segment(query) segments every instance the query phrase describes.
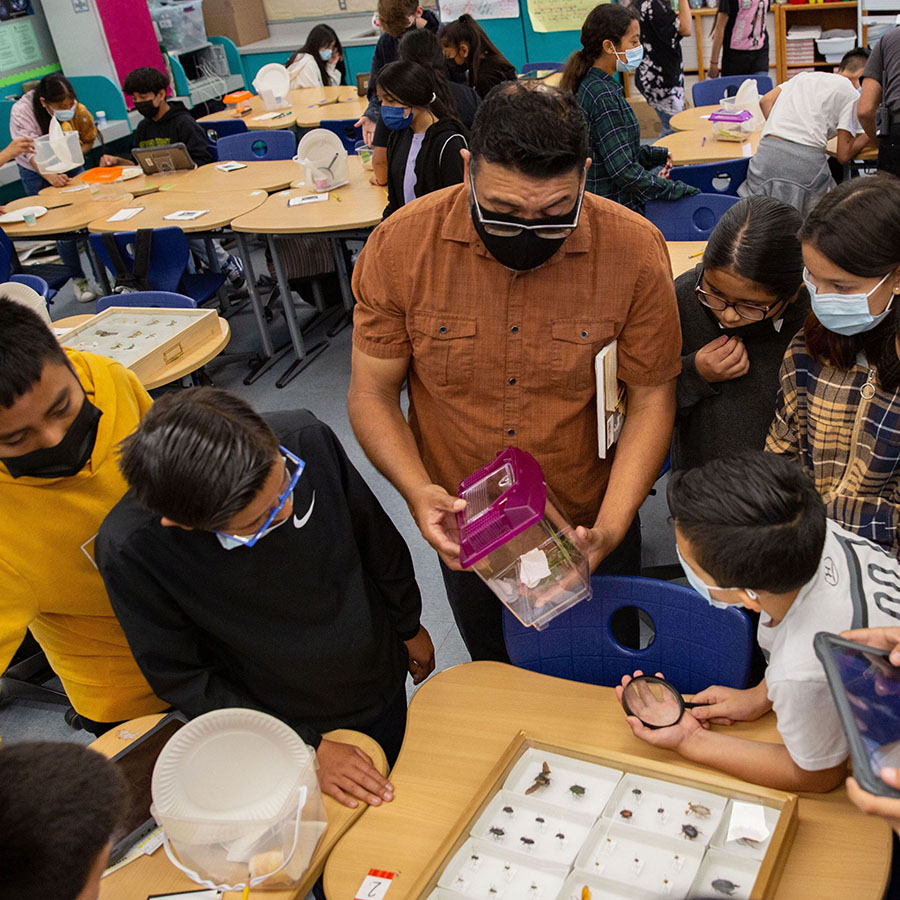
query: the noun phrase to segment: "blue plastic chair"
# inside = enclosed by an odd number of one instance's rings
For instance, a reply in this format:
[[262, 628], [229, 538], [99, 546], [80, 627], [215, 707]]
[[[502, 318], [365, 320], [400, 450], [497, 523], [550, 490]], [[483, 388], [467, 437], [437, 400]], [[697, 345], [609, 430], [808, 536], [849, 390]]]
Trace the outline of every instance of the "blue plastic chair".
[[745, 76], [733, 76], [708, 79], [695, 83], [692, 88], [692, 102], [694, 106], [706, 106], [719, 103], [723, 97], [734, 95], [745, 80], [750, 79], [756, 81], [759, 95], [762, 96], [773, 89], [772, 79], [768, 76], [762, 75], [749, 75]]
[[566, 64], [558, 62], [537, 62], [523, 65], [521, 72], [525, 75], [535, 72], [546, 71], [562, 72]]
[[362, 129], [355, 127], [356, 119], [325, 120], [321, 121], [319, 127], [337, 135], [349, 155], [356, 155], [356, 143], [362, 139]]
[[85, 75], [81, 76], [70, 76], [69, 80], [73, 86], [79, 101], [85, 105], [94, 116], [98, 110], [103, 110], [108, 121], [123, 120], [128, 122], [128, 112], [121, 89], [118, 84], [103, 76], [95, 75]]
[[99, 313], [110, 307], [191, 308], [197, 308], [197, 303], [193, 298], [177, 293], [165, 291], [146, 291], [111, 295], [99, 298], [96, 302], [96, 312]]
[[218, 148], [218, 142], [220, 138], [237, 134], [244, 134], [248, 132], [247, 124], [240, 120], [224, 120], [201, 124], [206, 132], [208, 148], [214, 161], [219, 161]]
[[56, 264], [37, 264], [19, 268], [19, 272], [13, 272], [17, 265], [17, 261], [13, 245], [7, 235], [0, 228], [0, 281], [20, 281], [32, 287], [44, 296], [48, 303], [51, 303], [59, 288], [71, 279], [73, 273], [67, 266]]
[[698, 188], [704, 193], [737, 196], [738, 187], [745, 181], [750, 160], [746, 157], [727, 161], [674, 167], [669, 174], [672, 181], [681, 181]]
[[658, 227], [667, 241], [692, 241], [707, 240], [721, 217], [739, 199], [735, 196], [714, 194], [699, 194], [672, 201], [659, 200], [646, 202], [645, 216]]
[[[187, 295], [201, 305], [212, 299], [224, 283], [226, 276], [222, 273], [191, 273], [187, 271], [190, 254], [188, 243], [183, 231], [177, 227], [167, 227], [153, 230], [148, 277], [149, 281], [155, 290]], [[137, 233], [133, 232], [118, 232], [114, 236], [126, 267], [133, 269], [134, 258], [132, 250]], [[102, 235], [89, 235], [91, 245], [100, 260], [111, 272], [116, 273], [103, 241]]]
[[[687, 587], [647, 578], [619, 576], [592, 576], [593, 599], [580, 603], [551, 621], [543, 632], [524, 627], [505, 606], [503, 613], [504, 636], [511, 662], [516, 666], [560, 678], [607, 686], [619, 685], [621, 678], [639, 668], [648, 673], [662, 672], [682, 693], [696, 693], [713, 684], [745, 689], [749, 678], [753, 635], [751, 620], [738, 608], [723, 610], [710, 606], [698, 593]], [[642, 651], [625, 647], [613, 637], [610, 622], [617, 610], [635, 606], [651, 618], [655, 631], [653, 642]]]
[[297, 139], [293, 131], [283, 130], [251, 132], [220, 137], [217, 143], [219, 158], [237, 161], [288, 160], [293, 158], [297, 150]]

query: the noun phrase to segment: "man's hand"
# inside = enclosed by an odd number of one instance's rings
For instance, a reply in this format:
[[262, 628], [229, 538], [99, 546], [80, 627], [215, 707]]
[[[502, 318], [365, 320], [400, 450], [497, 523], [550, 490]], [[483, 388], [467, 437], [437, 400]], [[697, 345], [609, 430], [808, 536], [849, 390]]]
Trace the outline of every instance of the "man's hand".
[[743, 342], [740, 338], [721, 335], [698, 350], [695, 355], [695, 366], [699, 374], [710, 384], [739, 378], [749, 372], [749, 359]]
[[458, 534], [456, 514], [465, 509], [465, 501], [451, 495], [441, 486], [434, 484], [427, 484], [413, 490], [409, 499], [410, 511], [423, 537], [437, 552], [446, 565], [453, 569], [460, 570]]
[[363, 114], [354, 124], [354, 127], [358, 127], [362, 129], [362, 137], [366, 144], [371, 147], [374, 137], [376, 124], [374, 120]]
[[100, 159], [99, 163], [101, 167], [108, 167], [115, 166], [119, 164], [119, 160], [116, 156], [109, 154], [103, 154]]
[[63, 187], [68, 184], [70, 179], [67, 175], [63, 174], [50, 173], [43, 175], [44, 179], [53, 187]]
[[322, 739], [316, 753], [319, 765], [318, 778], [322, 791], [347, 807], [356, 808], [360, 800], [374, 806], [380, 805], [382, 801], [389, 802], [393, 800], [393, 788], [389, 781], [378, 772], [369, 756], [356, 746]]
[[693, 717], [701, 723], [710, 723], [722, 725], [730, 725], [737, 721], [754, 721], [769, 711], [772, 707], [764, 688], [741, 690], [714, 685], [693, 696], [692, 702], [706, 705], [696, 707], [690, 710]]
[[[847, 794], [849, 798], [860, 810], [869, 815], [877, 816], [885, 820], [900, 837], [900, 799], [877, 796], [862, 790], [855, 778], [851, 777], [846, 780]], [[894, 768], [881, 768], [880, 777], [891, 787], [900, 790], [900, 773]], [[896, 631], [898, 629], [870, 629], [871, 631], [890, 630]]]
[[900, 666], [900, 627], [881, 627], [877, 628], [849, 630], [841, 633], [841, 637], [881, 650], [890, 651], [889, 661], [896, 666]]
[[588, 560], [589, 572], [594, 572], [597, 567], [620, 543], [604, 531], [598, 525], [591, 528], [580, 526], [576, 527], [574, 534], [576, 545], [581, 552], [586, 555]]
[[707, 71], [707, 77], [712, 79], [719, 77], [720, 72], [718, 63], [710, 62]]
[[414, 685], [418, 685], [428, 677], [435, 668], [435, 650], [429, 634], [424, 626], [420, 626], [419, 631], [415, 637], [404, 642], [408, 653], [408, 665], [409, 671], [413, 678]]
[[[693, 716], [684, 714], [677, 724], [668, 727], [656, 728], [650, 728], [646, 726], [635, 716], [626, 716], [626, 720], [635, 736], [651, 745], [665, 749], [678, 750], [697, 733], [702, 731], [702, 726]], [[622, 703], [622, 695], [625, 687], [633, 678], [643, 674], [642, 670], [636, 670], [633, 676], [624, 676], [620, 684], [615, 689], [618, 700]], [[658, 678], [663, 678], [662, 673], [656, 673]]]

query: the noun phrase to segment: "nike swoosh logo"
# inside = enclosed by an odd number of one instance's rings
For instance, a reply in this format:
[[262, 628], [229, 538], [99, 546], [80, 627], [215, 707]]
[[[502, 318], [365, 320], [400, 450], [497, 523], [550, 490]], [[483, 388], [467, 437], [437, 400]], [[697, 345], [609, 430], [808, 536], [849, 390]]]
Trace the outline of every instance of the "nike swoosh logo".
[[295, 514], [293, 518], [294, 527], [298, 529], [304, 527], [311, 517], [315, 503], [315, 491], [313, 491], [312, 499], [309, 508], [302, 518], [298, 518]]

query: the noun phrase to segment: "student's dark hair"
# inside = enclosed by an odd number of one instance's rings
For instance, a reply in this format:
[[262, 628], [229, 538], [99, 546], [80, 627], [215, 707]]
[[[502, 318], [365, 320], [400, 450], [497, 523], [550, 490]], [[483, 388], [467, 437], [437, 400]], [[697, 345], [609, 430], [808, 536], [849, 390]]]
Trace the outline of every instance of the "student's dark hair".
[[[859, 277], [880, 278], [900, 268], [900, 181], [891, 175], [881, 174], [876, 176], [847, 180], [825, 196], [808, 215], [799, 233], [800, 243], [809, 244], [838, 267]], [[876, 367], [879, 385], [886, 391], [892, 392], [900, 388], [900, 365], [895, 348], [898, 320], [889, 315], [872, 330], [848, 337], [829, 331], [811, 311], [803, 327], [807, 349], [818, 362], [846, 371], [853, 366], [860, 352]]]
[[344, 82], [346, 73], [343, 48], [335, 31], [326, 24], [317, 24], [309, 33], [303, 46], [294, 52], [289, 59], [285, 66], [289, 66], [302, 54], [309, 54], [315, 61], [321, 75], [323, 85], [327, 87], [330, 83], [326, 64], [319, 55], [319, 51], [334, 44], [336, 51], [342, 57], [336, 67], [341, 74]]
[[470, 145], [472, 164], [476, 169], [481, 160], [514, 168], [529, 176], [550, 178], [583, 168], [588, 154], [588, 133], [585, 117], [574, 95], [539, 83], [525, 82], [505, 82], [494, 87], [479, 107], [475, 117]]
[[52, 73], [43, 77], [34, 91], [32, 102], [34, 114], [42, 134], [48, 134], [52, 116], [45, 108], [41, 101], [49, 103], [57, 103], [77, 98], [73, 87], [67, 78], [60, 73]]
[[123, 86], [123, 93], [131, 95], [138, 93], [156, 93], [167, 90], [169, 83], [169, 78], [164, 72], [152, 67], [140, 67], [133, 70], [126, 76]]
[[802, 222], [799, 212], [793, 207], [767, 196], [755, 196], [738, 201], [723, 215], [710, 236], [703, 258], [704, 270], [728, 269], [756, 283], [779, 300], [794, 299], [802, 285], [803, 263], [800, 243], [796, 236]]
[[812, 580], [817, 570], [825, 541], [826, 517], [824, 505], [811, 480], [796, 462], [774, 454], [759, 452], [745, 452], [715, 459], [702, 466], [675, 472], [670, 476], [667, 492], [668, 504], [678, 530], [688, 541], [695, 559], [719, 587], [740, 587], [779, 593], [795, 590]]
[[265, 483], [278, 454], [277, 438], [263, 419], [243, 400], [221, 389], [202, 387], [165, 395], [155, 402], [136, 431], [121, 443], [120, 469], [139, 502], [156, 514], [195, 529], [216, 530], [249, 505]]
[[119, 770], [101, 754], [75, 743], [40, 741], [3, 744], [0, 748], [0, 833], [3, 837], [3, 851], [0, 860], [0, 895], [18, 900], [74, 900], [83, 890], [99, 856], [121, 826], [125, 814], [128, 789]]
[[637, 12], [630, 6], [626, 6], [616, 3], [606, 3], [595, 7], [588, 15], [581, 30], [581, 49], [574, 52], [567, 62], [560, 84], [563, 89], [576, 92], [584, 78], [604, 51], [603, 43], [609, 39], [617, 48], [633, 21], [639, 18]]
[[383, 92], [404, 105], [429, 109], [438, 119], [451, 118], [458, 121], [458, 110], [447, 79], [439, 78], [431, 68], [427, 68], [414, 62], [398, 60], [384, 66], [377, 75], [377, 85]]
[[851, 71], [863, 68], [865, 65], [870, 55], [870, 49], [863, 47], [857, 47], [844, 54], [838, 66], [839, 70]]
[[398, 47], [398, 60], [417, 63], [426, 68], [433, 70], [437, 77], [447, 79], [446, 59], [442, 52], [439, 39], [432, 31], [423, 28], [409, 31], [400, 39]]
[[41, 378], [45, 366], [49, 363], [69, 366], [68, 359], [60, 343], [38, 314], [24, 305], [0, 295], [0, 408], [8, 409], [22, 396], [29, 392]]
[[379, 24], [383, 31], [392, 36], [398, 38], [410, 27], [408, 18], [415, 13], [420, 5], [420, 0], [378, 0], [377, 13]]
[[467, 45], [469, 50], [466, 60], [468, 67], [468, 84], [474, 89], [478, 81], [479, 71], [483, 59], [491, 58], [512, 69], [516, 69], [491, 40], [483, 29], [471, 15], [463, 14], [458, 19], [443, 26], [440, 32], [440, 41], [443, 46], [458, 47], [463, 43]]

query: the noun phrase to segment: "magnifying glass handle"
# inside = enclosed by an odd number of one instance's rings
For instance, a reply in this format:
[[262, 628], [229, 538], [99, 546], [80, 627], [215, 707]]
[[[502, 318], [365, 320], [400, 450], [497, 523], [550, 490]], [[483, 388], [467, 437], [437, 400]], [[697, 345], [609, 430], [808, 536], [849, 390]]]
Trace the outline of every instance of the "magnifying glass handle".
[[688, 709], [691, 709], [704, 706], [709, 705], [708, 703], [704, 703], [692, 702], [684, 701], [683, 706]]

